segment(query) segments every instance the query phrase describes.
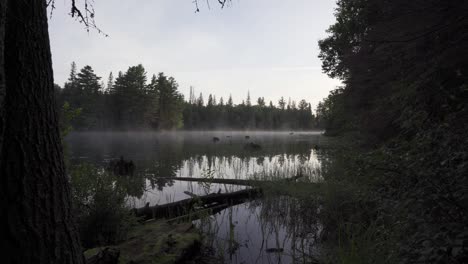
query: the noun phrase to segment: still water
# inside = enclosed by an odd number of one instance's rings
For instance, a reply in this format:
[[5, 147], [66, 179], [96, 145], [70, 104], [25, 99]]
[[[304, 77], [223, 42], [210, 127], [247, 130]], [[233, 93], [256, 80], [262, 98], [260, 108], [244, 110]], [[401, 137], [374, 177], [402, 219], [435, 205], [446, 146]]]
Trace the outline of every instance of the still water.
[[[127, 180], [132, 187], [128, 189], [128, 202], [130, 206], [141, 207], [148, 203], [152, 205], [168, 203], [188, 198], [187, 192], [199, 195], [237, 191], [247, 187], [227, 184], [211, 184], [181, 181], [170, 179], [176, 177], [191, 177], [276, 180], [289, 178], [299, 174], [304, 175], [297, 181], [312, 182], [321, 180], [321, 164], [324, 157], [316, 148], [325, 142], [320, 132], [217, 132], [178, 132], [164, 133], [142, 132], [128, 132], [114, 133], [100, 132], [72, 133], [67, 138], [67, 145], [72, 165], [87, 162], [105, 168], [112, 161], [122, 157], [135, 165], [135, 170]], [[316, 238], [321, 226], [315, 220], [313, 210], [304, 210], [308, 205], [302, 201], [286, 196], [266, 197], [228, 208], [215, 215], [194, 222], [206, 235], [206, 244], [212, 246], [213, 250], [212, 254], [226, 263], [301, 263], [308, 260], [317, 253]]]

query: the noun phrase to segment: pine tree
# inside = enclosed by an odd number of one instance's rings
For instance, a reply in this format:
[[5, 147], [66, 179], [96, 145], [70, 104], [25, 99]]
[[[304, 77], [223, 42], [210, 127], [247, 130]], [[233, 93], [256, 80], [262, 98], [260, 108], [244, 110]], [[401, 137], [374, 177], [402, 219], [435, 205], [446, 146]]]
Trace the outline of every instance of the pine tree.
[[77, 85], [82, 93], [87, 96], [95, 95], [99, 94], [99, 92], [101, 88], [99, 81], [101, 78], [96, 75], [93, 70], [91, 66], [87, 65], [77, 74], [76, 81]]
[[197, 100], [197, 104], [199, 107], [203, 107], [204, 105], [204, 101], [202, 93], [200, 93], [198, 98]]
[[103, 109], [100, 103], [101, 99], [100, 94], [101, 87], [100, 82], [101, 77], [98, 77], [94, 72], [91, 66], [87, 65], [88, 66], [83, 67], [77, 75], [75, 80], [77, 88], [79, 92], [77, 95], [77, 107], [81, 108], [81, 114], [76, 120], [78, 127], [89, 129], [94, 129], [100, 127], [99, 121], [103, 118], [101, 118]]
[[77, 69], [76, 68], [76, 63], [72, 62], [69, 76], [68, 81], [64, 84], [64, 88], [61, 94], [60, 102], [68, 102], [72, 108], [79, 108], [80, 106], [80, 98], [81, 93], [78, 87], [76, 79], [77, 78], [76, 73]]
[[106, 90], [107, 94], [110, 90], [112, 90], [113, 85], [114, 81], [113, 74], [114, 73], [110, 72], [107, 83]]
[[281, 97], [278, 103], [279, 107], [281, 110], [285, 110], [285, 108], [286, 104], [284, 99], [285, 98]]
[[257, 100], [257, 105], [260, 107], [264, 107], [265, 105], [265, 101], [263, 97], [259, 97]]
[[212, 107], [214, 104], [213, 98], [212, 94], [209, 94], [207, 106], [210, 107]]
[[74, 61], [71, 64], [71, 68], [69, 77], [68, 81], [71, 83], [74, 83], [76, 79], [76, 73], [77, 69], [76, 64]]
[[159, 102], [157, 120], [157, 128], [162, 129], [172, 129], [182, 127], [183, 125], [182, 113], [183, 97], [178, 91], [178, 85], [173, 77], [167, 78], [162, 72], [158, 74], [157, 83], [157, 87], [159, 98]]

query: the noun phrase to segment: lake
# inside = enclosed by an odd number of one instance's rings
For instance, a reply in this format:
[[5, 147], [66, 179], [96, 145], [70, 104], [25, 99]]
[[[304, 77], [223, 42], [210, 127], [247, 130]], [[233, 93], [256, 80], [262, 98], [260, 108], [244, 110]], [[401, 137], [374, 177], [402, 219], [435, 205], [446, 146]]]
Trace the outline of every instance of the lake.
[[[178, 177], [242, 179], [277, 180], [286, 179], [298, 175], [303, 175], [296, 181], [305, 182], [316, 182], [321, 180], [322, 162], [326, 157], [319, 148], [326, 142], [320, 132], [252, 132], [214, 131], [210, 132], [83, 132], [70, 134], [66, 139], [70, 162], [75, 165], [84, 162], [91, 163], [101, 168], [106, 168], [110, 162], [121, 158], [135, 165], [131, 176], [127, 176], [128, 186], [128, 205], [142, 208], [145, 204], [158, 205], [189, 198], [187, 192], [197, 195], [237, 191], [248, 187], [229, 184], [211, 184], [170, 179]], [[279, 195], [264, 197], [225, 209], [216, 214], [193, 222], [205, 233], [205, 243], [213, 248], [212, 254], [228, 263], [295, 263], [309, 260], [320, 250], [316, 243], [321, 226], [315, 219], [313, 210], [309, 210], [309, 205], [300, 200], [288, 196]]]

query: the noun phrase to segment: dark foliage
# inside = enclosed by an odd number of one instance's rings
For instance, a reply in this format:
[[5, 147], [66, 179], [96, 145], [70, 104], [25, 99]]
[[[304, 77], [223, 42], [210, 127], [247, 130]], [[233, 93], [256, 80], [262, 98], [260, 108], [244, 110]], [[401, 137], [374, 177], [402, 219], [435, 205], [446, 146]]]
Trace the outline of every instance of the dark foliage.
[[63, 90], [58, 90], [60, 103], [69, 102], [71, 109], [81, 109], [80, 115], [71, 122], [75, 130], [102, 130], [157, 129], [169, 129], [182, 127], [182, 117], [183, 97], [177, 90], [178, 86], [174, 78], [165, 76], [162, 72], [153, 76], [148, 84], [145, 68], [141, 65], [129, 67], [125, 73], [119, 72], [115, 82], [111, 72], [106, 87], [99, 82], [101, 78], [96, 75], [90, 66], [85, 66], [77, 75], [75, 62], [72, 64], [69, 80], [65, 84]]
[[468, 121], [468, 69], [466, 48], [468, 44], [468, 2], [455, 0], [445, 1], [414, 1], [340, 0], [336, 13], [337, 22], [328, 29], [329, 37], [319, 42], [324, 73], [344, 80], [344, 87], [331, 93], [317, 108], [318, 119], [325, 125], [328, 134], [351, 137], [363, 151], [360, 167], [353, 166], [353, 176], [360, 178], [362, 182], [371, 183], [372, 201], [376, 221], [387, 229], [400, 233], [396, 247], [400, 261], [407, 263], [465, 263], [468, 259], [467, 241], [468, 237], [468, 163], [467, 159], [468, 139], [466, 129]]
[[210, 94], [205, 105], [202, 93], [197, 99], [191, 88], [189, 100], [185, 102], [182, 95], [178, 90], [178, 85], [173, 77], [168, 77], [161, 73], [153, 76], [148, 84], [147, 75], [143, 66], [139, 65], [131, 67], [124, 73], [120, 72], [115, 80], [111, 72], [109, 76], [106, 87], [90, 66], [86, 66], [77, 74], [76, 65], [72, 63], [69, 79], [61, 90], [56, 84], [56, 91], [60, 105], [68, 102], [70, 109], [80, 109], [80, 115], [72, 121], [72, 127], [76, 130], [139, 130], [143, 129], [158, 130], [183, 129], [192, 130], [219, 129], [261, 129], [265, 130], [274, 129], [287, 129], [304, 130], [316, 128], [316, 121], [311, 109], [311, 104], [302, 99], [297, 105], [295, 101], [289, 100], [287, 104], [283, 97], [278, 101], [278, 107], [274, 106], [272, 101], [267, 106], [263, 97], [259, 97], [255, 105], [251, 103], [250, 94], [241, 104], [235, 105], [230, 96], [226, 103], [222, 97], [217, 103], [216, 97]]
[[289, 100], [287, 107], [283, 97], [279, 101], [279, 107], [276, 107], [271, 101], [267, 106], [263, 97], [258, 97], [256, 105], [252, 105], [249, 93], [247, 99], [240, 104], [234, 105], [231, 95], [227, 102], [221, 97], [218, 104], [215, 97], [210, 94], [205, 106], [202, 93], [197, 99], [193, 94], [192, 89], [189, 100], [185, 104], [183, 115], [184, 117], [184, 128], [189, 130], [200, 129], [234, 129], [241, 130], [248, 129], [271, 130], [293, 129], [294, 130], [306, 130], [316, 128], [315, 118], [311, 111], [311, 105], [302, 99], [297, 106], [294, 101]]

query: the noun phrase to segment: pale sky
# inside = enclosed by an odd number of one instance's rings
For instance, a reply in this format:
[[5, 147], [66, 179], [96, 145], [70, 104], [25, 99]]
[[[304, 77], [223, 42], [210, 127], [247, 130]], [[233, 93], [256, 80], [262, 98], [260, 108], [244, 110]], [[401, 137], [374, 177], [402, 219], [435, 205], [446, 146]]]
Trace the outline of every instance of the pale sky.
[[231, 93], [236, 104], [246, 97], [249, 90], [253, 102], [260, 96], [276, 104], [281, 96], [295, 100], [306, 99], [314, 106], [341, 82], [328, 78], [321, 70], [321, 62], [317, 57], [319, 51], [317, 41], [326, 36], [325, 30], [334, 22], [335, 0], [233, 0], [231, 5], [221, 10], [216, 0], [211, 0], [211, 9], [207, 8], [205, 0], [200, 0], [200, 13], [194, 13], [195, 7], [191, 0], [95, 0], [96, 23], [109, 37], [105, 37], [92, 30], [88, 34], [83, 26], [68, 15], [70, 7], [71, 0], [56, 0], [56, 8], [49, 23], [55, 82], [62, 86], [68, 77], [71, 62], [75, 61], [79, 69], [86, 65], [91, 65], [97, 74], [106, 82], [110, 71], [116, 76], [119, 70], [126, 71], [129, 66], [143, 64], [150, 78], [153, 73], [163, 72], [175, 78], [179, 84], [179, 89], [187, 98], [190, 86], [194, 86], [197, 96], [201, 91], [206, 101], [210, 93], [226, 99]]

